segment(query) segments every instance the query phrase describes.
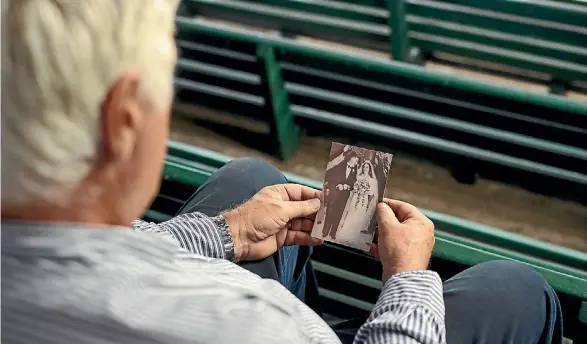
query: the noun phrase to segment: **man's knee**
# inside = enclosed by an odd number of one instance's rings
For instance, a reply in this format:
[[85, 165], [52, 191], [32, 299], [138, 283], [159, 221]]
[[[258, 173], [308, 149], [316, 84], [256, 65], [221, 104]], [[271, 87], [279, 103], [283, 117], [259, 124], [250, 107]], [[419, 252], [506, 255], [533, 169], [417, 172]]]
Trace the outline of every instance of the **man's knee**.
[[251, 180], [255, 186], [259, 189], [266, 186], [271, 185], [286, 183], [287, 181], [281, 171], [264, 160], [259, 158], [254, 158], [249, 157], [245, 158], [239, 158], [231, 161], [225, 166], [236, 172], [242, 177]]
[[507, 280], [507, 284], [500, 283], [504, 289], [509, 289], [513, 288], [520, 289], [531, 289], [535, 290], [537, 288], [543, 291], [547, 283], [541, 275], [536, 272], [533, 268], [526, 264], [520, 262], [508, 260], [495, 260], [478, 264], [473, 268], [480, 269], [478, 277], [488, 283], [497, 283]]
[[478, 264], [457, 275], [445, 283], [444, 287], [445, 299], [457, 298], [461, 304], [464, 299], [482, 308], [490, 309], [495, 308], [507, 308], [520, 306], [534, 308], [542, 308], [545, 304], [545, 294], [548, 284], [541, 276], [528, 265], [514, 261], [498, 260]]
[[523, 298], [544, 299], [544, 294], [547, 284], [543, 277], [527, 264], [508, 260], [498, 260], [481, 263], [473, 267], [470, 270], [471, 278], [468, 282], [478, 286], [484, 287], [474, 289], [489, 294], [504, 301], [509, 300], [515, 301], [516, 299]]
[[254, 168], [252, 169], [262, 168], [260, 169], [267, 168], [275, 168], [263, 159], [252, 157], [245, 157], [243, 158], [238, 158], [234, 159], [227, 163], [227, 166], [230, 166], [238, 168], [249, 169]]
[[514, 342], [535, 342], [545, 325], [547, 304], [550, 293], [546, 292], [550, 288], [544, 278], [529, 266], [518, 262], [506, 260], [501, 260], [482, 263], [468, 269], [444, 283], [444, 294], [446, 309], [447, 334], [449, 341], [454, 343], [469, 342], [477, 336], [482, 335], [487, 337], [485, 343], [502, 342], [507, 336], [515, 336], [518, 340]]

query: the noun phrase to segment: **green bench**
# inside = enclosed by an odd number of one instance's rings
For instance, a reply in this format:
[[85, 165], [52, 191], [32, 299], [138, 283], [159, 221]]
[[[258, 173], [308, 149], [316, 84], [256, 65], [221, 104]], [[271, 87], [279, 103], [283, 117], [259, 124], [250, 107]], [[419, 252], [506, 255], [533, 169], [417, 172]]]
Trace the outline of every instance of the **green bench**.
[[[546, 278], [556, 291], [561, 301], [564, 317], [565, 336], [581, 344], [587, 337], [587, 254], [555, 246], [451, 216], [429, 211], [424, 211], [434, 222], [437, 228], [435, 248], [431, 267], [445, 279], [474, 264], [494, 259], [511, 259], [529, 264]], [[332, 244], [328, 243], [317, 248], [313, 258], [321, 293], [321, 301], [325, 312], [341, 317], [357, 316], [359, 311], [370, 310], [377, 298], [381, 284], [379, 280], [381, 273], [379, 261], [363, 254]], [[177, 212], [182, 203], [216, 170], [232, 159], [214, 152], [175, 142], [170, 142], [161, 190], [150, 210], [145, 215], [145, 219], [156, 222], [164, 221]], [[320, 189], [320, 183], [293, 175], [285, 174], [289, 181]]]
[[181, 16], [176, 19], [180, 54], [176, 81], [178, 100], [268, 122], [271, 127], [271, 147], [277, 147], [277, 155], [287, 160], [297, 149], [297, 126], [312, 133], [329, 134], [372, 143], [429, 159], [451, 168], [460, 180], [471, 181], [478, 175], [519, 184], [530, 189], [584, 201], [587, 190], [587, 105], [556, 96], [539, 94], [486, 83], [383, 59], [376, 59], [324, 49], [281, 38], [199, 23]]
[[561, 92], [573, 81], [587, 82], [587, 5], [578, 1], [457, 0], [368, 0], [358, 1], [342, 0], [332, 1], [266, 0], [185, 0], [185, 15], [195, 15], [199, 14], [220, 19], [280, 30], [287, 35], [298, 34], [344, 42], [363, 47], [390, 52], [393, 58], [400, 61], [413, 61], [436, 52], [441, 52], [476, 60], [487, 61], [525, 71], [524, 75], [551, 81], [552, 91]]
[[278, 30], [286, 36], [296, 34], [325, 38], [337, 41], [350, 42], [354, 45], [382, 50], [389, 50], [389, 39], [390, 35], [389, 18], [385, 0], [372, 0], [312, 1], [272, 0], [193, 0], [183, 1], [185, 5], [185, 15], [202, 15], [214, 18], [218, 18], [239, 23], [254, 25], [262, 28]]

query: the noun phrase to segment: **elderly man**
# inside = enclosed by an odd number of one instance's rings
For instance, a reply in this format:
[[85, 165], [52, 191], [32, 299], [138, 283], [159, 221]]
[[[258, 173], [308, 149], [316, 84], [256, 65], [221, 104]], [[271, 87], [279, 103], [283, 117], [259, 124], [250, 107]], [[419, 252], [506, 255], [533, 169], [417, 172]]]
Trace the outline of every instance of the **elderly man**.
[[434, 243], [433, 224], [412, 205], [389, 199], [378, 205], [379, 245], [376, 249], [383, 265], [384, 286], [373, 310], [358, 329], [331, 327], [302, 302], [307, 275], [308, 246], [322, 243], [309, 236], [312, 215], [319, 209], [319, 192], [288, 183], [277, 170], [257, 160], [237, 160], [222, 168], [191, 198], [178, 216], [160, 225], [136, 221], [157, 193], [166, 146], [176, 52], [173, 38], [175, 5], [169, 0], [9, 0], [2, 3], [2, 343], [341, 343], [445, 343], [511, 343], [560, 342], [560, 314], [555, 294], [540, 276], [521, 264], [501, 262], [483, 264], [469, 269], [443, 284], [436, 273], [426, 270]]

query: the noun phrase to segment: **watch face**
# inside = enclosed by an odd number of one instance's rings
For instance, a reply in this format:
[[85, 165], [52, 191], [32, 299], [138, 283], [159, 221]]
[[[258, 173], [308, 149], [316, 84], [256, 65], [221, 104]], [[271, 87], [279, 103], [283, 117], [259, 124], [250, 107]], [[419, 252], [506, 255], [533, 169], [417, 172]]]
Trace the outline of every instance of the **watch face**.
[[230, 234], [226, 220], [223, 215], [219, 215], [211, 218], [214, 223], [218, 228], [221, 234], [222, 241], [225, 253], [225, 259], [230, 261], [234, 261], [234, 243]]

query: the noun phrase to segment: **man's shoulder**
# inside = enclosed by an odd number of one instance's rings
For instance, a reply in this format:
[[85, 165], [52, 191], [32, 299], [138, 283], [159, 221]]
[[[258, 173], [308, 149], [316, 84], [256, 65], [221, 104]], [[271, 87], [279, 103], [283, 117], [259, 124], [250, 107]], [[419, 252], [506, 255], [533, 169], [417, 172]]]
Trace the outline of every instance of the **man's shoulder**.
[[[142, 273], [136, 284], [141, 286], [134, 291], [128, 290], [109, 302], [116, 303], [110, 307], [113, 317], [130, 328], [139, 329], [147, 333], [160, 333], [164, 338], [177, 337], [179, 341], [231, 343], [235, 342], [256, 343], [259, 333], [273, 331], [265, 328], [266, 324], [274, 322], [277, 315], [284, 314], [295, 316], [299, 313], [296, 302], [285, 302], [292, 297], [283, 297], [290, 292], [276, 281], [263, 279], [226, 260], [209, 258], [189, 253], [179, 253], [174, 263], [176, 267], [152, 273]], [[218, 329], [233, 329], [239, 330], [224, 332], [220, 335]], [[135, 312], [141, 313], [133, 318]], [[299, 335], [294, 331], [291, 336]]]
[[[47, 326], [67, 332], [75, 332], [87, 342], [109, 335], [117, 343], [140, 338], [162, 342], [214, 342], [214, 338], [218, 338], [218, 329], [232, 328], [246, 319], [251, 321], [242, 329], [264, 331], [255, 325], [274, 321], [263, 317], [282, 314], [295, 315], [298, 311], [296, 302], [286, 302], [292, 297], [282, 297], [288, 291], [275, 281], [264, 280], [230, 262], [187, 253], [178, 255], [177, 260], [166, 264], [162, 261], [155, 264], [148, 263], [114, 267], [105, 262], [82, 274], [62, 271], [34, 277], [27, 283], [8, 288], [7, 299], [3, 293], [3, 309], [12, 311], [22, 328], [38, 328], [37, 318], [47, 319]], [[252, 344], [256, 333], [224, 333], [223, 343], [237, 342], [240, 337], [250, 335]], [[55, 338], [63, 341], [68, 338]], [[98, 327], [103, 332], [97, 333]]]

